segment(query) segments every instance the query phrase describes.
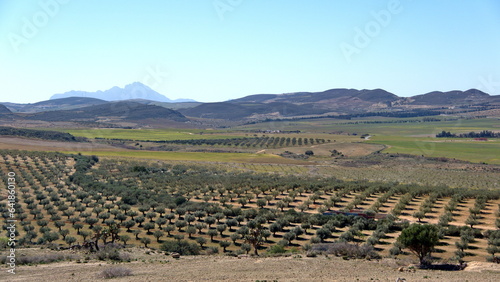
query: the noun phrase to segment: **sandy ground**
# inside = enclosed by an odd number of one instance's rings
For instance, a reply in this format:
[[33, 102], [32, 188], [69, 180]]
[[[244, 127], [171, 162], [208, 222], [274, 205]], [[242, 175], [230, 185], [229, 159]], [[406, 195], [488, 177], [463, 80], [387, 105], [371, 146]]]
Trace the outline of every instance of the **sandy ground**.
[[[404, 278], [408, 281], [498, 281], [500, 276], [500, 265], [488, 263], [471, 263], [469, 269], [462, 271], [441, 271], [419, 270], [412, 272], [406, 270], [400, 271], [396, 261], [388, 259], [377, 261], [352, 260], [348, 261], [335, 257], [325, 257], [307, 258], [308, 257], [276, 257], [272, 258], [250, 257], [239, 258], [220, 256], [186, 256], [176, 260], [166, 256], [161, 260], [117, 264], [132, 270], [133, 276], [112, 279], [112, 281], [255, 281], [259, 280], [280, 281], [395, 281], [399, 278]], [[75, 281], [97, 281], [104, 280], [97, 277], [100, 272], [109, 267], [116, 266], [105, 262], [78, 263], [74, 262], [61, 262], [44, 265], [17, 267], [17, 275], [7, 274], [4, 268], [0, 274], [0, 281]]]

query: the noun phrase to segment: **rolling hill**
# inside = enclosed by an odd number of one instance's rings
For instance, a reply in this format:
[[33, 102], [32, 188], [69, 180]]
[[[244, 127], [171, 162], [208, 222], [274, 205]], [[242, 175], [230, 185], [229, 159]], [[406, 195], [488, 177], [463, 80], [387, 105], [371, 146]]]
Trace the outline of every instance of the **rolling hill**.
[[411, 97], [412, 102], [411, 100], [410, 104], [415, 105], [445, 105], [450, 106], [468, 104], [475, 104], [492, 101], [492, 96], [481, 91], [476, 89], [470, 89], [466, 91], [453, 91], [445, 92], [435, 91], [428, 93]]
[[150, 119], [166, 119], [181, 122], [189, 121], [186, 117], [180, 113], [176, 111], [162, 107], [153, 105], [146, 105], [139, 103], [125, 101], [127, 102], [109, 102], [99, 105], [80, 108], [72, 110], [51, 111], [29, 114], [25, 116], [26, 119], [48, 121], [93, 121], [110, 120], [121, 121], [126, 120], [130, 121]]
[[15, 112], [32, 113], [47, 111], [62, 110], [69, 110], [84, 107], [92, 106], [106, 103], [108, 102], [100, 99], [80, 97], [68, 97], [70, 98], [65, 98], [43, 101], [31, 104], [24, 104], [8, 103], [7, 106]]
[[331, 89], [321, 92], [301, 92], [282, 94], [279, 95], [275, 94], [269, 94], [253, 95], [229, 101], [235, 103], [255, 102], [259, 103], [282, 102], [301, 104], [319, 103], [325, 101], [333, 101], [337, 99], [356, 98], [363, 101], [379, 103], [385, 103], [394, 101], [400, 98], [396, 95], [381, 89], [368, 90], [364, 89], [363, 90], [349, 89]]
[[10, 110], [4, 105], [0, 104], [0, 114], [8, 114], [12, 113], [11, 110]]
[[202, 118], [234, 120], [248, 118], [256, 118], [261, 115], [284, 116], [295, 116], [317, 114], [321, 114], [325, 111], [316, 109], [311, 105], [298, 105], [290, 103], [279, 102], [263, 103], [247, 102], [249, 103], [238, 103], [222, 102], [220, 103], [207, 103], [191, 108], [179, 109], [180, 112], [187, 116]]
[[302, 92], [282, 94], [262, 94], [252, 95], [220, 103], [203, 104], [189, 109], [179, 109], [184, 115], [201, 118], [236, 119], [247, 119], [267, 117], [285, 117], [296, 116], [319, 115], [334, 112], [343, 114], [355, 112], [371, 111], [390, 107], [391, 103], [398, 100], [399, 97], [382, 89], [368, 90], [344, 89], [333, 89], [321, 92]]
[[498, 96], [492, 96], [476, 89], [472, 89], [465, 91], [440, 92], [436, 91], [411, 97], [400, 97], [382, 89], [364, 90], [348, 89], [332, 89], [321, 92], [301, 92], [281, 94], [256, 94], [224, 102], [203, 104], [190, 108], [180, 110], [184, 115], [198, 118], [233, 119], [255, 119], [312, 115], [333, 114], [347, 115], [354, 114], [365, 114], [369, 112], [396, 112], [422, 109], [462, 107], [497, 107], [493, 105], [499, 102]]

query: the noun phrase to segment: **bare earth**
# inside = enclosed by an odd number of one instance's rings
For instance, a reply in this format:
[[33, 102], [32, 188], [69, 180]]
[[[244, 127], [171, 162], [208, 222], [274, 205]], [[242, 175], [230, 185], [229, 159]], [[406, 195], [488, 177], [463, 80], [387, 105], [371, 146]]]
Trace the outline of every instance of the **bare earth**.
[[[500, 265], [496, 264], [471, 262], [465, 271], [440, 271], [418, 270], [414, 272], [400, 271], [396, 261], [389, 259], [377, 261], [351, 260], [347, 261], [337, 257], [328, 257], [322, 256], [314, 258], [300, 257], [246, 257], [240, 258], [221, 256], [188, 256], [175, 259], [162, 255], [162, 260], [147, 260], [143, 262], [122, 263], [117, 265], [132, 269], [133, 276], [112, 279], [112, 281], [255, 281], [259, 280], [278, 281], [395, 281], [399, 278], [404, 278], [408, 281], [499, 281], [500, 273]], [[116, 265], [96, 261], [87, 263], [65, 262], [34, 266], [25, 266], [17, 267], [17, 275], [7, 274], [4, 268], [0, 274], [0, 281], [65, 281], [101, 281], [97, 276], [102, 270]]]

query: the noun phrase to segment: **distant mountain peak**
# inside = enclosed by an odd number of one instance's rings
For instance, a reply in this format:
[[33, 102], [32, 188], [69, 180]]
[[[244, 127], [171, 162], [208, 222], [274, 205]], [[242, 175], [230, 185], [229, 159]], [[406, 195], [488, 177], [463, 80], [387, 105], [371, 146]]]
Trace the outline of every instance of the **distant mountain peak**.
[[177, 102], [194, 101], [192, 100], [184, 99], [172, 100], [157, 92], [149, 87], [145, 85], [140, 82], [135, 82], [126, 85], [122, 88], [116, 86], [104, 91], [89, 92], [85, 91], [71, 91], [60, 94], [56, 94], [51, 97], [51, 100], [63, 98], [74, 97], [81, 97], [101, 99], [107, 101], [118, 101], [140, 99], [144, 100], [148, 100], [160, 102]]
[[149, 88], [149, 87], [140, 82], [133, 82], [131, 83], [126, 85], [125, 88], [128, 87], [138, 86], [145, 87]]

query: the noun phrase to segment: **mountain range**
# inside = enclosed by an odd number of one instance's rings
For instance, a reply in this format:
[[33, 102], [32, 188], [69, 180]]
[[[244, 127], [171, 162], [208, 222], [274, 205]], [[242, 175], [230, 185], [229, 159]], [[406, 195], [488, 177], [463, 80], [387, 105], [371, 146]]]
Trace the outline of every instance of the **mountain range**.
[[55, 94], [50, 98], [51, 100], [65, 98], [74, 97], [78, 97], [93, 98], [100, 99], [106, 101], [112, 101], [133, 100], [137, 99], [171, 103], [186, 102], [195, 102], [194, 100], [188, 99], [180, 99], [172, 100], [159, 93], [147, 86], [139, 82], [135, 82], [130, 84], [129, 84], [122, 88], [116, 86], [104, 91], [89, 92], [83, 91], [71, 91], [60, 94]]
[[[117, 99], [121, 97], [134, 98], [121, 101], [111, 101], [89, 97], [72, 97], [53, 99], [32, 104], [24, 104], [6, 103], [0, 104], [0, 120], [10, 120], [56, 122], [95, 122], [105, 124], [113, 124], [147, 126], [153, 124], [160, 126], [171, 122], [189, 125], [200, 124], [221, 124], [217, 120], [223, 120], [227, 123], [235, 124], [274, 119], [291, 118], [330, 117], [349, 118], [363, 116], [413, 117], [446, 114], [462, 114], [468, 112], [483, 116], [498, 116], [500, 112], [500, 95], [493, 96], [476, 89], [461, 91], [456, 90], [445, 92], [435, 91], [411, 97], [400, 97], [382, 89], [332, 89], [321, 92], [301, 92], [281, 94], [257, 94], [222, 102], [210, 103], [189, 102], [185, 103], [170, 103], [153, 101], [149, 99], [158, 99], [157, 92], [139, 83], [133, 83], [123, 88], [126, 93], [136, 93], [133, 97], [118, 93], [118, 86], [99, 93], [107, 99]], [[141, 96], [137, 93], [149, 93]]]
[[332, 89], [321, 92], [301, 92], [282, 94], [262, 94], [252, 95], [224, 102], [214, 103], [206, 103], [190, 108], [178, 109], [183, 115], [200, 118], [225, 119], [257, 119], [330, 114], [334, 115], [361, 114], [369, 112], [391, 112], [415, 110], [417, 109], [471, 107], [473, 104], [476, 108], [480, 105], [486, 106], [500, 103], [500, 96], [492, 96], [476, 89], [472, 89], [465, 91], [458, 91], [442, 92], [436, 91], [411, 97], [401, 97], [381, 89], [368, 90], [344, 89]]

